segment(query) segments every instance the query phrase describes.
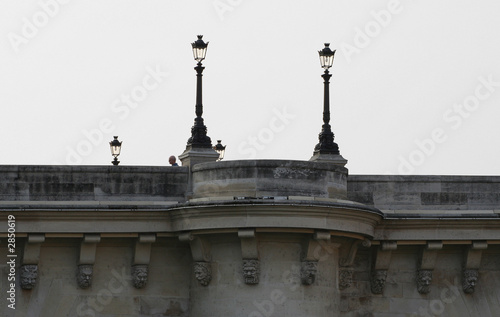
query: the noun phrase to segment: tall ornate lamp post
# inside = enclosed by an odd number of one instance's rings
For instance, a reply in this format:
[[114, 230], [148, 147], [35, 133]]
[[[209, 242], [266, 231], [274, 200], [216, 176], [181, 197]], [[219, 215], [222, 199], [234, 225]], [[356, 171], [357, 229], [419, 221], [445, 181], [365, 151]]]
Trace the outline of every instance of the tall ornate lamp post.
[[212, 148], [211, 139], [207, 135], [207, 128], [204, 124], [204, 121], [202, 117], [203, 112], [202, 97], [202, 73], [205, 67], [203, 67], [201, 62], [205, 59], [208, 43], [205, 43], [202, 39], [203, 35], [197, 35], [198, 39], [191, 44], [195, 61], [199, 62], [195, 68], [197, 75], [196, 103], [195, 109], [196, 117], [191, 132], [191, 137], [187, 140], [187, 145], [193, 148]]
[[192, 166], [199, 163], [215, 161], [219, 158], [219, 154], [212, 148], [211, 138], [207, 136], [207, 128], [202, 117], [203, 112], [202, 95], [202, 73], [205, 67], [202, 66], [202, 62], [205, 58], [208, 44], [202, 40], [203, 35], [197, 35], [198, 39], [192, 43], [193, 56], [198, 65], [195, 68], [197, 75], [196, 105], [195, 110], [196, 116], [193, 127], [191, 129], [191, 137], [188, 139], [186, 149], [179, 157], [183, 166]]
[[343, 166], [348, 162], [340, 156], [339, 147], [334, 141], [334, 135], [329, 124], [330, 120], [329, 85], [329, 81], [332, 75], [329, 72], [329, 68], [333, 66], [334, 56], [336, 51], [329, 48], [330, 43], [325, 43], [325, 46], [322, 50], [318, 51], [320, 59], [321, 67], [324, 68], [324, 73], [322, 77], [324, 80], [324, 98], [323, 123], [321, 132], [319, 134], [319, 143], [315, 146], [313, 156], [310, 160], [323, 161], [329, 161], [335, 164]]

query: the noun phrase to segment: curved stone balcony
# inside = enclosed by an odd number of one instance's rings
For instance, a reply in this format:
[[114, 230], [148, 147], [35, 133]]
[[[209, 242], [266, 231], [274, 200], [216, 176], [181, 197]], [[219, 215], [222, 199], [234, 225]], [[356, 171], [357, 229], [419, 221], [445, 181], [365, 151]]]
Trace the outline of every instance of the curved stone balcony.
[[355, 237], [360, 239], [373, 237], [375, 227], [382, 218], [382, 214], [378, 209], [347, 200], [347, 178], [348, 170], [344, 167], [322, 162], [279, 160], [244, 160], [238, 161], [213, 162], [197, 164], [192, 169], [192, 195], [186, 203], [174, 206], [170, 210], [170, 218], [173, 231], [208, 230], [233, 230], [239, 228], [255, 228], [272, 232], [276, 230], [311, 232], [317, 230], [330, 231], [334, 235]]
[[211, 200], [218, 199], [226, 200], [240, 197], [263, 198], [272, 198], [277, 199], [288, 197], [300, 199], [300, 197], [338, 199], [343, 200], [347, 199], [347, 178], [348, 172], [346, 168], [326, 163], [303, 161], [277, 160], [241, 160], [235, 161], [214, 162], [198, 164], [192, 168], [193, 197], [194, 201], [204, 198]]

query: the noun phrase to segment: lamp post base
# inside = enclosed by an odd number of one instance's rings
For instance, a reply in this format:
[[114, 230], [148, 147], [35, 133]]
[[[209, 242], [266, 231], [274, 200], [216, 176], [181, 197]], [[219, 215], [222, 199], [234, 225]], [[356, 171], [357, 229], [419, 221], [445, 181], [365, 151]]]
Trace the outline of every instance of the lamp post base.
[[318, 152], [315, 152], [311, 158], [310, 157], [309, 161], [324, 162], [330, 163], [344, 167], [347, 163], [348, 161], [339, 154], [322, 154]]
[[182, 166], [194, 166], [195, 164], [207, 162], [215, 162], [219, 158], [219, 154], [211, 147], [207, 148], [199, 148], [195, 147], [187, 146], [185, 151], [179, 156], [180, 161], [182, 162]]

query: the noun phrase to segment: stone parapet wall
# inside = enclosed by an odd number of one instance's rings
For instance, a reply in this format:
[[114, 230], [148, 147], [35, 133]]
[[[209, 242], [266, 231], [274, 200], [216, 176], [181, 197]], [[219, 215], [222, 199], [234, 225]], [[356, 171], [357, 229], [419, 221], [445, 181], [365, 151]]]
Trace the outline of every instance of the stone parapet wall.
[[253, 197], [257, 198], [268, 197], [287, 197], [291, 196], [314, 197], [337, 199], [346, 199], [347, 175], [347, 169], [342, 167], [327, 163], [303, 161], [279, 160], [246, 160], [241, 161], [229, 161], [198, 164], [192, 168], [193, 174], [193, 198], [216, 197]]
[[348, 199], [368, 205], [379, 209], [386, 213], [395, 211], [421, 213], [428, 213], [428, 211], [436, 211], [441, 212], [453, 210], [457, 213], [476, 210], [500, 214], [500, 176], [406, 176], [384, 175], [350, 175], [347, 182], [348, 194]]
[[109, 166], [0, 166], [0, 201], [19, 201], [23, 202], [44, 201], [160, 201], [166, 200], [183, 202], [187, 188], [188, 176], [188, 167], [157, 167]]

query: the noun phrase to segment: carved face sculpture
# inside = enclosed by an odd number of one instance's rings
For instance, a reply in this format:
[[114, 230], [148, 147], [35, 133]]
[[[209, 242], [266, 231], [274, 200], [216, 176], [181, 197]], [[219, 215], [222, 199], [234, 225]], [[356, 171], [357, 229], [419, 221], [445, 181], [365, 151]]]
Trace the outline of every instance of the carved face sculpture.
[[38, 274], [38, 266], [36, 265], [22, 265], [21, 267], [20, 274], [21, 284], [21, 288], [26, 290], [30, 290], [35, 286]]
[[247, 260], [243, 260], [243, 274], [245, 281], [246, 284], [257, 284], [259, 283], [259, 279], [260, 265], [259, 260], [253, 259], [248, 260], [247, 258]]
[[78, 268], [77, 279], [77, 283], [79, 287], [84, 289], [90, 287], [92, 282], [93, 266], [94, 265], [89, 265], [85, 264], [83, 265], [79, 265]]
[[472, 269], [465, 269], [463, 273], [463, 280], [462, 285], [463, 283], [463, 291], [468, 294], [470, 294], [474, 292], [475, 286], [477, 284], [478, 276], [478, 270]]
[[301, 267], [301, 278], [302, 284], [306, 285], [310, 285], [314, 283], [316, 274], [317, 274], [317, 262], [315, 261], [303, 261]]
[[211, 267], [209, 262], [195, 262], [194, 266], [194, 270], [195, 278], [199, 281], [201, 285], [206, 286], [210, 283], [211, 279]]
[[139, 289], [145, 287], [147, 283], [148, 275], [148, 266], [146, 265], [136, 265], [132, 266], [132, 279], [134, 287]]
[[343, 290], [348, 288], [352, 285], [353, 275], [353, 270], [349, 268], [341, 268], [339, 272], [339, 289]]
[[377, 294], [381, 294], [383, 291], [385, 284], [387, 275], [387, 271], [385, 270], [377, 270], [372, 274], [371, 283], [371, 287], [372, 293]]
[[417, 288], [418, 292], [422, 294], [426, 294], [430, 292], [430, 284], [432, 280], [432, 271], [430, 270], [418, 270], [417, 273]]

